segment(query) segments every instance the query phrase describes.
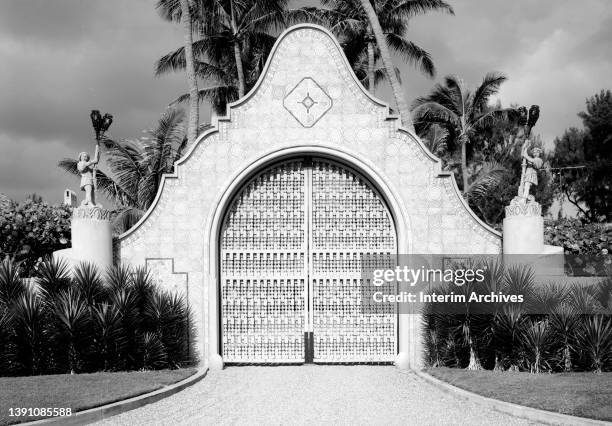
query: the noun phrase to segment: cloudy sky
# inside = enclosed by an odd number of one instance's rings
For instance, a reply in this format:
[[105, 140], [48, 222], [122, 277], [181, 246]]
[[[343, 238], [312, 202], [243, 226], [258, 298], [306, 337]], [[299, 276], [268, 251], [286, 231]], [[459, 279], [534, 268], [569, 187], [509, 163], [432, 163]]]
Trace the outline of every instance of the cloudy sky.
[[[154, 78], [152, 65], [158, 57], [179, 46], [182, 39], [180, 28], [161, 20], [155, 11], [155, 0], [0, 0], [0, 191], [18, 200], [35, 191], [51, 202], [59, 202], [64, 188], [78, 189], [78, 182], [57, 168], [57, 161], [93, 146], [88, 114], [93, 107], [112, 114], [117, 118], [110, 131], [113, 138], [137, 138], [146, 129], [152, 127], [169, 102], [187, 89], [182, 74]], [[584, 99], [603, 88], [612, 88], [612, 57], [609, 44], [612, 39], [612, 1], [608, 0], [447, 0], [455, 7], [456, 16], [436, 14], [416, 18], [411, 22], [410, 37], [432, 54], [438, 69], [437, 80], [448, 74], [459, 74], [470, 85], [477, 85], [487, 71], [504, 71], [510, 78], [500, 92], [501, 103], [540, 104], [542, 112], [537, 130], [548, 144], [567, 127], [581, 124], [576, 114], [584, 108]], [[434, 83], [407, 66], [401, 66], [406, 95], [409, 101], [427, 92]], [[388, 94], [383, 87], [378, 94], [386, 99]], [[207, 108], [202, 118], [207, 121]]]

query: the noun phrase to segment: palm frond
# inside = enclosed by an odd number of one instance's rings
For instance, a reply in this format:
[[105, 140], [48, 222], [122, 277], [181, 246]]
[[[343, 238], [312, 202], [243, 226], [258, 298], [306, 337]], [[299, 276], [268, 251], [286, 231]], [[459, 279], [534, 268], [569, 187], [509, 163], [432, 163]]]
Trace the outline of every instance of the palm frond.
[[431, 11], [442, 11], [454, 15], [454, 8], [446, 2], [442, 0], [421, 0], [417, 1], [409, 0], [402, 0], [400, 1], [387, 2], [392, 6], [385, 10], [385, 14], [398, 17], [402, 19], [409, 19], [415, 16], [425, 14]]
[[507, 79], [505, 74], [498, 72], [488, 72], [484, 78], [482, 83], [477, 87], [473, 94], [473, 104], [476, 109], [481, 110], [487, 105], [491, 96], [498, 92], [499, 88]]
[[483, 199], [494, 188], [499, 185], [506, 175], [508, 171], [506, 167], [500, 163], [493, 161], [489, 161], [481, 164], [481, 167], [476, 177], [469, 185], [466, 191], [470, 198], [476, 200]]
[[414, 43], [394, 33], [387, 33], [386, 38], [390, 48], [401, 55], [405, 61], [418, 67], [421, 72], [429, 77], [434, 78], [436, 71], [432, 59], [429, 53]]

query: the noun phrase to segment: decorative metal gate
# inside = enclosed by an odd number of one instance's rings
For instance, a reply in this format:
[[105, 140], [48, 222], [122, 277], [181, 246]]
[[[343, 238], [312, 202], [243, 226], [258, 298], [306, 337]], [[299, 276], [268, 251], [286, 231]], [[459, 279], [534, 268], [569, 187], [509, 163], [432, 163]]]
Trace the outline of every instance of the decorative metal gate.
[[378, 265], [389, 267], [396, 252], [396, 234], [391, 216], [383, 200], [368, 182], [354, 171], [329, 160], [305, 158], [278, 163], [255, 176], [235, 197], [225, 218], [221, 236], [220, 270], [221, 278], [222, 353], [226, 363], [361, 362], [392, 362], [396, 354], [396, 308], [390, 305], [380, 305], [375, 312], [363, 308], [361, 291], [363, 259], [374, 259]]

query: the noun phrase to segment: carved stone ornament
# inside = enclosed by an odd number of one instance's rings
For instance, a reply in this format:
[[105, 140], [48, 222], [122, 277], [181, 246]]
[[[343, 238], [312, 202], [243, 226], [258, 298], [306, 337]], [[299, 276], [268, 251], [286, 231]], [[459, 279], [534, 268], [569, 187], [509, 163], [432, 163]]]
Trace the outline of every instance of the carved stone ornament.
[[511, 201], [510, 205], [505, 207], [505, 213], [506, 217], [517, 216], [541, 216], [542, 212], [541, 205], [535, 201], [531, 201], [525, 202], [525, 199], [521, 197], [516, 197]]
[[299, 82], [283, 100], [283, 105], [288, 112], [303, 126], [308, 128], [313, 126], [316, 122], [326, 114], [332, 106], [332, 99], [318, 84], [315, 80], [309, 77], [305, 77]]
[[85, 206], [80, 206], [80, 207], [73, 209], [73, 213], [72, 215], [73, 219], [90, 219], [97, 220], [110, 221], [112, 216], [112, 211], [102, 208], [98, 206], [93, 207]]

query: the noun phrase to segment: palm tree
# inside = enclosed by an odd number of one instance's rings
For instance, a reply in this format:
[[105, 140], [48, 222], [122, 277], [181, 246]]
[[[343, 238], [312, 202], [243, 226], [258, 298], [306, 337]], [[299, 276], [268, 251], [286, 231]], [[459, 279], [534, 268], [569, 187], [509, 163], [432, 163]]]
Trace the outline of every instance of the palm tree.
[[[377, 74], [385, 68], [377, 69], [377, 63], [380, 58], [380, 53], [370, 20], [361, 4], [360, 0], [322, 0], [323, 5], [329, 9], [304, 8], [316, 21], [327, 26], [341, 39], [346, 55], [357, 74], [370, 91], [374, 91], [375, 86], [378, 81]], [[453, 8], [444, 1], [438, 0], [379, 0], [371, 3], [374, 9], [388, 45], [393, 51], [401, 56], [406, 61], [418, 66], [424, 74], [431, 77], [435, 75], [435, 68], [430, 56], [426, 51], [407, 39], [405, 35], [407, 31], [408, 22], [410, 18], [434, 10], [442, 10], [454, 15]]]
[[199, 121], [199, 113], [198, 86], [195, 71], [194, 58], [192, 44], [193, 46], [193, 34], [192, 21], [189, 2], [188, 0], [180, 0], [181, 14], [181, 21], [183, 25], [184, 35], [184, 41], [186, 65], [186, 71], [189, 88], [190, 101], [189, 110], [189, 117], [187, 135], [187, 139], [189, 143], [194, 142], [197, 136], [197, 132]]
[[[198, 75], [205, 79], [212, 77], [217, 82], [228, 79], [219, 77], [227, 74], [234, 75], [238, 98], [244, 96], [249, 87], [249, 66], [259, 57], [263, 57], [262, 66], [276, 38], [267, 31], [281, 29], [285, 23], [288, 0], [199, 0], [198, 5], [198, 13], [191, 16], [196, 21], [202, 38], [193, 43], [193, 51], [197, 61], [195, 68]], [[156, 64], [156, 74], [160, 75], [166, 72], [185, 69], [185, 49], [181, 48], [162, 57]], [[175, 0], [159, 0], [157, 7], [164, 18], [175, 22], [181, 15], [177, 13]], [[201, 93], [201, 97], [211, 97], [214, 93], [221, 94], [228, 89], [213, 86]], [[230, 65], [235, 69], [230, 72]]]
[[[168, 109], [160, 118], [155, 128], [148, 131], [146, 136], [136, 140], [117, 141], [109, 139], [103, 139], [106, 161], [110, 170], [108, 174], [99, 169], [97, 174], [98, 182], [98, 188], [104, 192], [105, 196], [115, 204], [117, 211], [115, 222], [116, 227], [119, 232], [129, 229], [142, 217], [155, 198], [163, 175], [172, 172], [174, 163], [183, 156], [189, 144], [185, 134], [184, 126], [185, 116], [184, 111], [180, 109]], [[59, 162], [60, 167], [72, 175], [79, 176], [77, 168], [77, 160], [66, 158]]]
[[[233, 65], [233, 58], [223, 56], [217, 60], [197, 61], [196, 72], [199, 78], [209, 83], [207, 87], [200, 89], [198, 95], [200, 102], [207, 100], [211, 105], [214, 112], [220, 115], [225, 113], [227, 104], [239, 99], [239, 84], [236, 69]], [[250, 44], [243, 50], [244, 60], [243, 58], [244, 67], [247, 71], [245, 77], [246, 91], [254, 86], [263, 68], [266, 59], [276, 39], [269, 37], [259, 45]], [[163, 74], [172, 70], [184, 69], [182, 54], [174, 56], [174, 51], [158, 61], [157, 68], [158, 74]], [[189, 100], [189, 93], [179, 96], [171, 105]]]
[[485, 77], [482, 83], [473, 91], [468, 88], [462, 79], [457, 76], [446, 76], [443, 84], [437, 84], [428, 96], [420, 97], [415, 100], [412, 107], [415, 121], [426, 125], [437, 124], [445, 128], [454, 135], [461, 147], [461, 159], [462, 179], [464, 195], [466, 195], [469, 188], [467, 162], [467, 146], [477, 130], [496, 120], [506, 117], [508, 110], [487, 107], [491, 97], [498, 92], [500, 85], [508, 79], [504, 74], [496, 72], [490, 72]]

